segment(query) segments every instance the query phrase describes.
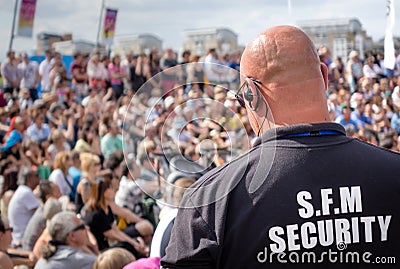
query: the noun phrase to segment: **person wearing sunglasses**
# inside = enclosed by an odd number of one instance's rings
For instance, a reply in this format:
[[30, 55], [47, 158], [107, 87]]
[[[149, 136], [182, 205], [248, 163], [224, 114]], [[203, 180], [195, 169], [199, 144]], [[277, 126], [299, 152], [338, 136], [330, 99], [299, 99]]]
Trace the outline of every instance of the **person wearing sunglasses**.
[[[339, 268], [365, 267], [366, 263], [380, 262], [374, 257], [390, 257], [399, 258], [400, 238], [400, 209], [396, 202], [400, 197], [400, 158], [397, 154], [346, 136], [344, 127], [330, 121], [326, 97], [328, 86], [328, 68], [319, 58], [316, 48], [309, 37], [301, 30], [293, 26], [275, 26], [260, 33], [248, 44], [242, 55], [240, 66], [242, 85], [236, 93], [239, 103], [245, 107], [253, 130], [258, 137], [249, 151], [228, 163], [209, 172], [197, 181], [186, 191], [177, 214], [166, 254], [161, 261], [162, 268], [290, 268], [294, 262], [297, 268], [338, 268], [334, 258], [327, 257], [330, 250], [343, 257]], [[348, 253], [358, 255], [360, 265], [353, 264]], [[396, 268], [396, 264], [388, 264], [387, 268]]]
[[72, 212], [63, 211], [56, 214], [50, 221], [48, 225], [48, 230], [52, 240], [47, 245], [42, 248], [42, 258], [40, 258], [36, 264], [35, 269], [44, 269], [57, 268], [61, 269], [74, 268], [90, 269], [95, 261], [97, 256], [83, 252], [80, 247], [89, 241], [85, 224]]

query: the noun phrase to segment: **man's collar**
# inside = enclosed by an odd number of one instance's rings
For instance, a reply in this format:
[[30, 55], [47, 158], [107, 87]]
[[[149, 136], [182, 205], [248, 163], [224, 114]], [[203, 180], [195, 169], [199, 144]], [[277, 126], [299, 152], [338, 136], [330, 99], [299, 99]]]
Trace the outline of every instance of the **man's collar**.
[[306, 124], [302, 124], [286, 126], [274, 128], [269, 130], [265, 132], [258, 138], [256, 140], [253, 146], [256, 146], [262, 143], [270, 141], [284, 138], [285, 136], [297, 134], [310, 133], [321, 131], [332, 131], [342, 135], [346, 135], [344, 127], [339, 124], [331, 122], [325, 122], [327, 123]]

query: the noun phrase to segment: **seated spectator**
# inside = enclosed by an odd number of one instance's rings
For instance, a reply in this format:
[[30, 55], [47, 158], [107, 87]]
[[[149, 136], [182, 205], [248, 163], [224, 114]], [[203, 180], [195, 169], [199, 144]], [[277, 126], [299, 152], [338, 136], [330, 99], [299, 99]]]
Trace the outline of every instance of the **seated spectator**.
[[45, 118], [44, 113], [43, 113], [39, 110], [34, 110], [32, 114], [32, 119], [33, 117], [34, 123], [30, 126], [29, 126], [26, 133], [27, 137], [31, 139], [40, 143], [46, 140], [50, 137], [51, 130], [48, 124], [44, 123]]
[[3, 159], [7, 159], [11, 161], [12, 163], [18, 167], [29, 164], [28, 160], [23, 152], [22, 144], [22, 140], [23, 138], [21, 134], [21, 133], [16, 130], [13, 130], [8, 137], [4, 144], [1, 148], [0, 151], [2, 160]]
[[83, 207], [85, 203], [89, 200], [90, 194], [90, 186], [96, 183], [96, 176], [99, 172], [101, 167], [100, 158], [94, 154], [88, 153], [81, 153], [80, 160], [81, 158], [81, 173], [82, 173], [80, 182], [77, 186], [77, 193], [75, 201], [76, 207], [76, 212], [79, 213]]
[[51, 141], [51, 143], [47, 150], [47, 151], [50, 155], [51, 160], [52, 162], [54, 161], [57, 154], [58, 153], [62, 151], [70, 151], [71, 149], [70, 145], [67, 143], [64, 135], [61, 130], [56, 129], [52, 131], [50, 139]]
[[372, 121], [370, 118], [366, 117], [364, 113], [365, 109], [365, 105], [362, 101], [359, 101], [355, 102], [355, 109], [351, 114], [351, 120], [352, 120], [357, 123], [358, 130], [359, 129], [364, 128], [372, 130]]
[[[49, 223], [55, 214], [63, 211], [61, 207], [61, 202], [54, 199], [55, 198], [50, 198], [45, 205], [43, 211], [43, 216], [47, 221]], [[40, 235], [35, 244], [33, 248], [33, 253], [38, 259], [42, 257], [41, 251], [43, 247], [47, 245], [52, 239], [49, 233], [48, 227], [46, 227]], [[78, 248], [85, 253], [97, 256], [99, 253], [96, 240], [90, 231], [86, 230], [87, 236], [89, 240], [84, 243], [79, 245]], [[63, 210], [66, 211], [68, 210]]]
[[33, 101], [31, 97], [28, 89], [26, 88], [22, 88], [19, 94], [19, 106], [21, 110], [25, 110], [32, 106], [33, 105]]
[[336, 118], [335, 122], [340, 124], [346, 128], [346, 127], [351, 130], [348, 131], [353, 131], [354, 133], [358, 132], [358, 124], [354, 121], [351, 118], [351, 109], [346, 105], [344, 106], [342, 106], [342, 115]]
[[51, 104], [49, 110], [48, 109], [49, 115], [49, 125], [53, 128], [58, 128], [61, 126], [62, 122], [61, 117], [62, 119], [63, 112], [65, 109], [64, 105], [61, 103], [57, 102]]
[[107, 133], [101, 140], [101, 150], [103, 154], [106, 159], [114, 152], [118, 150], [123, 150], [123, 147], [122, 136], [120, 133], [119, 128], [115, 122], [111, 122]]
[[64, 110], [60, 120], [59, 130], [63, 133], [64, 137], [71, 148], [73, 148], [75, 145], [77, 139], [77, 135], [79, 127], [76, 118], [74, 109], [69, 109], [71, 110]]
[[81, 166], [80, 153], [76, 151], [72, 151], [71, 156], [72, 161], [72, 165], [68, 170], [68, 174], [72, 177], [73, 181], [73, 186], [76, 190], [82, 175]]
[[96, 130], [93, 126], [85, 125], [82, 129], [80, 135], [80, 137], [76, 143], [74, 149], [75, 150], [79, 152], [89, 152], [97, 155], [101, 155], [100, 139]]
[[37, 141], [30, 140], [26, 140], [25, 142], [24, 140], [24, 145], [25, 155], [28, 160], [32, 166], [37, 168], [43, 164], [46, 160], [47, 159], [43, 157], [42, 150], [41, 150]]
[[178, 207], [181, 200], [183, 196], [185, 190], [191, 186], [195, 181], [194, 179], [190, 178], [180, 178], [174, 183], [174, 187], [172, 190], [172, 204], [173, 208], [169, 207], [164, 207], [160, 214], [160, 221], [155, 231], [151, 246], [151, 250], [150, 257], [161, 257], [165, 256], [165, 250], [168, 244], [170, 239], [171, 233], [175, 218], [178, 212]]
[[64, 151], [57, 153], [54, 164], [54, 170], [50, 173], [49, 181], [53, 182], [59, 186], [62, 195], [66, 195], [73, 199], [74, 202], [75, 193], [76, 191], [73, 186], [73, 181], [72, 177], [68, 174], [68, 170], [72, 164], [72, 160], [70, 156], [70, 152]]
[[61, 205], [57, 200], [61, 195], [59, 188], [56, 184], [46, 181], [39, 184], [39, 197], [42, 203], [36, 210], [29, 222], [24, 233], [23, 242], [22, 246], [24, 250], [32, 251], [35, 244], [39, 237], [42, 233], [46, 227], [46, 221], [49, 213], [51, 217], [49, 219], [54, 215], [53, 212], [57, 213], [62, 210]]
[[23, 235], [27, 226], [29, 221], [33, 215], [36, 210], [40, 205], [39, 201], [34, 194], [33, 191], [39, 183], [39, 177], [38, 172], [26, 167], [23, 167], [20, 172], [19, 178], [20, 184], [11, 199], [9, 204], [8, 211], [8, 215], [10, 222], [11, 227], [13, 227], [13, 231], [12, 233], [14, 246], [22, 246]]
[[114, 199], [115, 195], [115, 190], [111, 180], [102, 180], [98, 183], [91, 186], [90, 195], [86, 210], [82, 215], [85, 222], [90, 228], [90, 230], [95, 237], [100, 251], [104, 250], [110, 247], [108, 240], [112, 240], [118, 242], [115, 246], [124, 248], [128, 250], [137, 257], [144, 257], [147, 253], [147, 251], [143, 241], [140, 237], [133, 239], [118, 229], [115, 223], [115, 217], [108, 202]]
[[157, 186], [152, 186], [151, 183], [153, 182], [149, 182], [140, 178], [140, 173], [141, 169], [133, 160], [129, 160], [131, 168], [129, 169], [125, 162], [122, 163], [122, 175], [117, 193], [116, 192], [115, 202], [118, 206], [122, 207], [127, 208], [136, 214], [140, 216], [142, 212], [141, 211], [140, 203], [144, 198], [144, 193], [151, 195], [157, 190]]
[[105, 251], [98, 256], [94, 264], [93, 265], [92, 269], [121, 269], [126, 265], [136, 260], [136, 258], [128, 251], [122, 248], [113, 248]]
[[157, 174], [152, 163], [147, 154], [142, 154], [140, 155], [139, 156], [139, 163], [141, 168], [140, 177], [140, 178], [145, 180], [150, 181], [154, 180], [157, 176]]
[[365, 63], [363, 66], [363, 71], [364, 77], [371, 79], [377, 79], [382, 72], [382, 70], [379, 66], [379, 65], [375, 63], [375, 59], [373, 56], [369, 56], [365, 61]]
[[97, 256], [82, 252], [79, 247], [86, 244], [89, 240], [86, 232], [86, 228], [82, 221], [76, 217], [74, 213], [70, 212], [60, 212], [53, 217], [49, 223], [48, 228], [49, 233], [52, 239], [42, 250], [42, 258], [40, 258], [35, 267], [37, 269], [51, 269], [55, 268], [59, 269], [68, 268], [90, 269], [95, 261]]

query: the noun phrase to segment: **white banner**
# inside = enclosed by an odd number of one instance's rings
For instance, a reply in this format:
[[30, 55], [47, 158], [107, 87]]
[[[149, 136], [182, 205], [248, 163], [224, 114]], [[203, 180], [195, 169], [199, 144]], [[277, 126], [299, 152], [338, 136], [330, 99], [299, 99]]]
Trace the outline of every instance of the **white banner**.
[[395, 58], [395, 54], [393, 36], [393, 30], [395, 23], [395, 15], [394, 0], [387, 0], [387, 9], [386, 30], [384, 44], [384, 64], [385, 68], [392, 70], [394, 69], [396, 60]]

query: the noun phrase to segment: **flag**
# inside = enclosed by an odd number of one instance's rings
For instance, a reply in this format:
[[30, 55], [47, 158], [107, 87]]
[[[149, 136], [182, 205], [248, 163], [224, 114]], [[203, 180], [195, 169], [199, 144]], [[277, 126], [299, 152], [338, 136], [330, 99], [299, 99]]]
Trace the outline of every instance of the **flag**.
[[395, 17], [394, 0], [387, 0], [386, 29], [384, 43], [384, 64], [385, 68], [392, 70], [394, 69], [396, 60], [395, 58], [395, 54], [393, 36], [393, 30], [395, 23]]
[[33, 31], [33, 27], [35, 14], [36, 4], [36, 0], [22, 0], [20, 8], [19, 19], [17, 34], [19, 36], [28, 37], [32, 37]]
[[116, 24], [117, 14], [118, 10], [117, 9], [113, 9], [107, 8], [106, 11], [104, 19], [103, 32], [102, 36], [104, 41], [106, 41], [108, 44], [109, 42], [111, 43], [113, 39], [115, 34], [115, 30]]

